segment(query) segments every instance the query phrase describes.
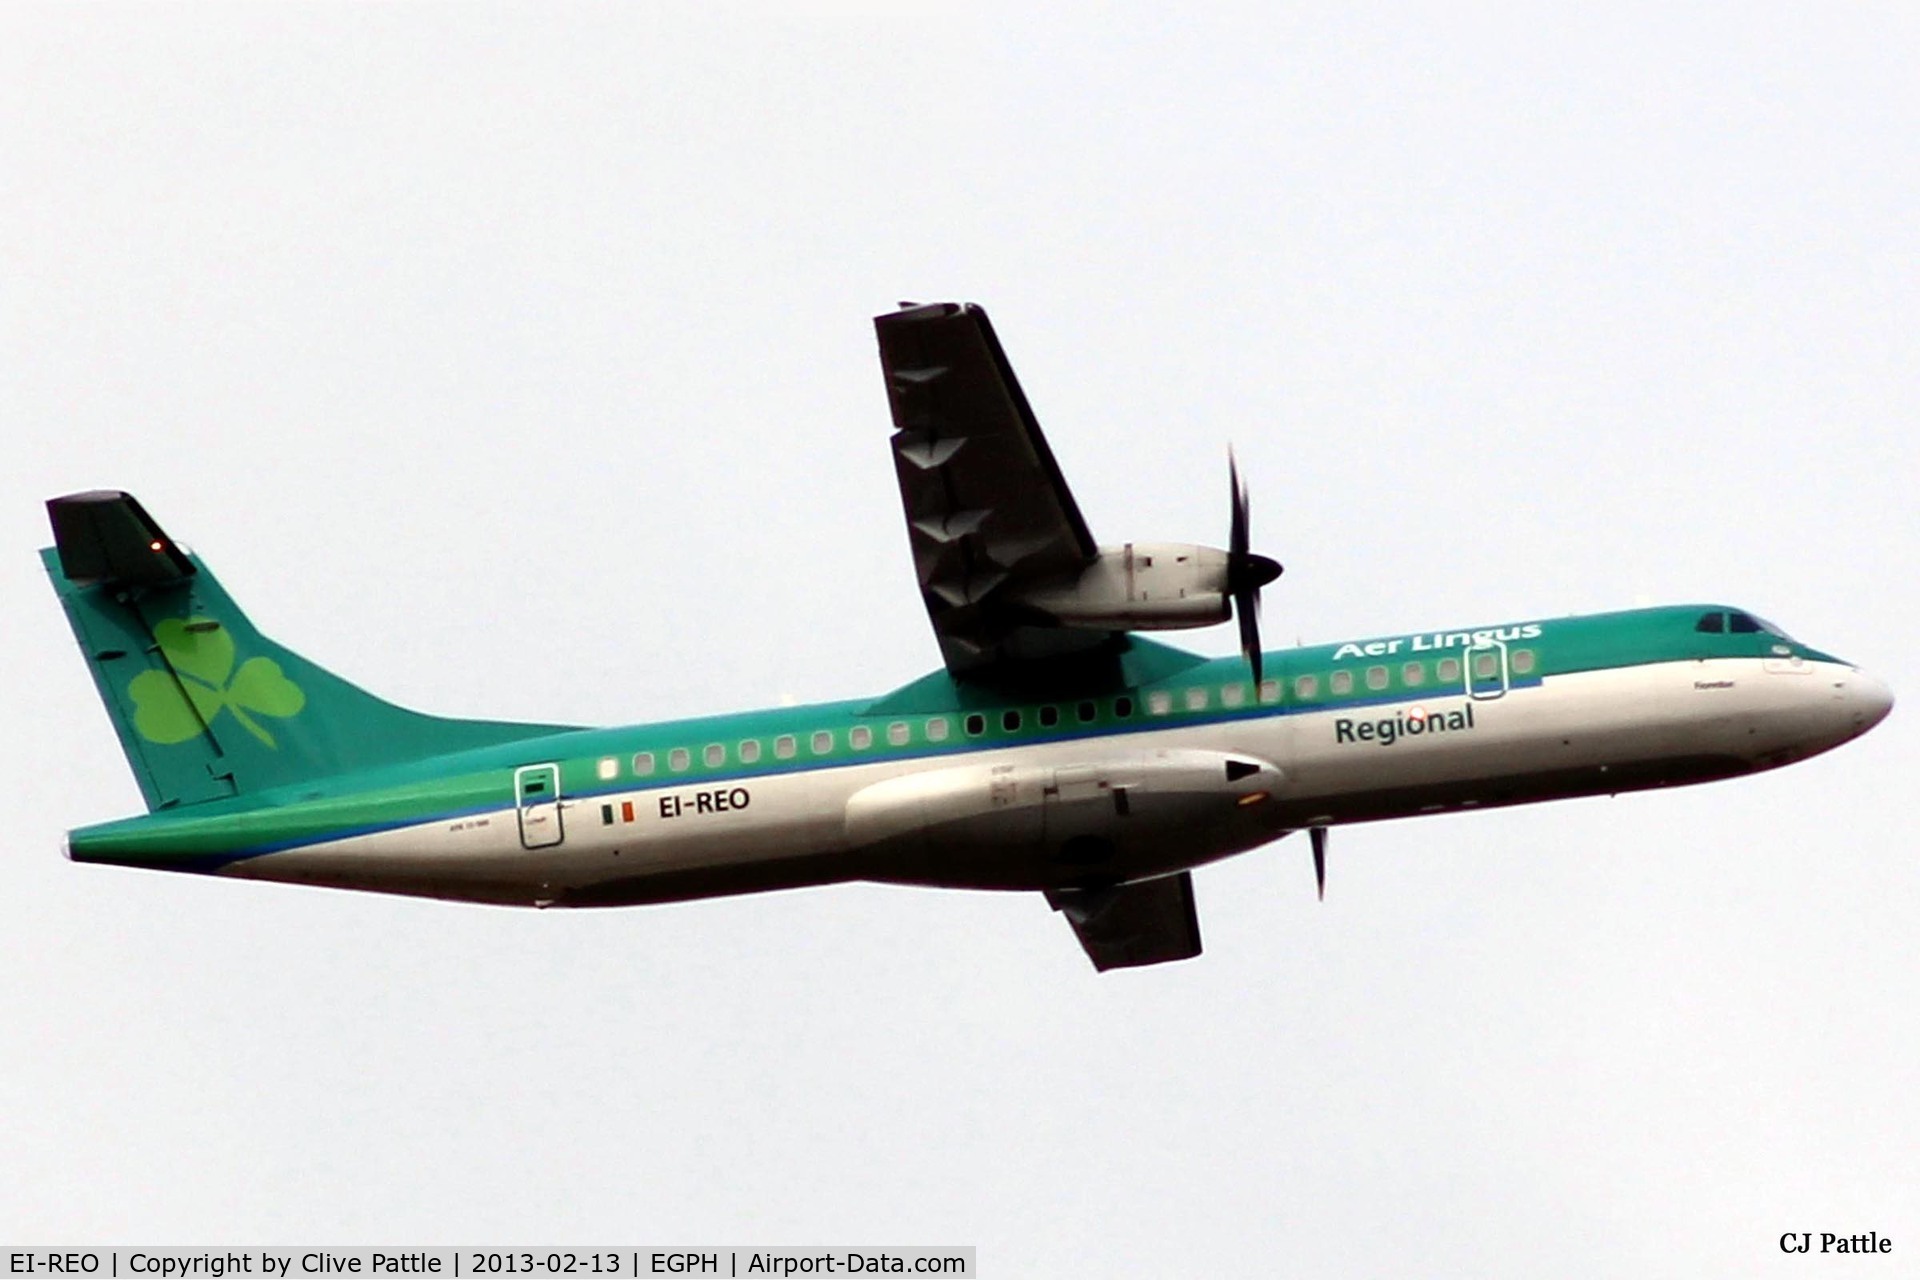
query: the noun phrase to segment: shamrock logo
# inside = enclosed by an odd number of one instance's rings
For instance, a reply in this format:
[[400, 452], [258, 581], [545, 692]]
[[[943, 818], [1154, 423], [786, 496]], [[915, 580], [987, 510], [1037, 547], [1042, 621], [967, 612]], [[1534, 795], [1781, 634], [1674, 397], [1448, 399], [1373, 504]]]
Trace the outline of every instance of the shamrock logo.
[[273, 736], [253, 716], [291, 717], [305, 707], [304, 691], [285, 677], [276, 661], [262, 657], [251, 658], [234, 671], [235, 653], [233, 642], [225, 628], [210, 618], [162, 620], [153, 632], [174, 674], [152, 669], [134, 677], [127, 689], [135, 704], [134, 725], [144, 738], [160, 744], [176, 744], [194, 737], [224, 709], [268, 748], [278, 749]]

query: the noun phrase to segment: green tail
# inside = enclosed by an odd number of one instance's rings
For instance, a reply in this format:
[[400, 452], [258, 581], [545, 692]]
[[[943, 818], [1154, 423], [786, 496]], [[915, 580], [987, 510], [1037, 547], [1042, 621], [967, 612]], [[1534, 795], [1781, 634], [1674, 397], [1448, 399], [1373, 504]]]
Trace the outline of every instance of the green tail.
[[373, 696], [261, 635], [196, 557], [174, 544], [131, 496], [110, 490], [55, 497], [47, 503], [57, 544], [41, 554], [150, 811], [167, 809], [451, 752], [555, 733], [565, 726], [447, 719], [410, 712]]

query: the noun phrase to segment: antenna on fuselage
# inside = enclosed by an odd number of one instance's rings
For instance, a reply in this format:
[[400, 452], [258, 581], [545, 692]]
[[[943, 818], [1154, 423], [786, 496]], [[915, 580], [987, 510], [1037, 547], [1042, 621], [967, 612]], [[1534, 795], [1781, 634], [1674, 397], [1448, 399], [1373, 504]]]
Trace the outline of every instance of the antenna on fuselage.
[[1324, 901], [1326, 878], [1326, 852], [1328, 833], [1328, 828], [1324, 826], [1314, 826], [1309, 829], [1319, 901]]

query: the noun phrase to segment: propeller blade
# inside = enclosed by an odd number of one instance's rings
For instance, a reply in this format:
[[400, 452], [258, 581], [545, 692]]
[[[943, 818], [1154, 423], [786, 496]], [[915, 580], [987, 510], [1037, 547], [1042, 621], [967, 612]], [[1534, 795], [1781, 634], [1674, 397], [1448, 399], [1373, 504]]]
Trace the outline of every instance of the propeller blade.
[[1328, 830], [1325, 826], [1313, 826], [1310, 831], [1316, 879], [1319, 899], [1324, 902], [1326, 875], [1326, 853]]
[[1250, 535], [1248, 515], [1248, 500], [1246, 488], [1239, 475], [1235, 456], [1230, 446], [1229, 453], [1230, 487], [1230, 536], [1229, 543], [1230, 563], [1237, 563], [1248, 553]]
[[1258, 591], [1243, 596], [1236, 594], [1234, 606], [1239, 630], [1241, 651], [1249, 664], [1256, 691], [1263, 678], [1262, 655], [1258, 626]]
[[1258, 626], [1260, 588], [1280, 576], [1283, 568], [1272, 559], [1250, 552], [1250, 505], [1246, 487], [1238, 472], [1236, 458], [1229, 448], [1230, 492], [1230, 527], [1227, 585], [1238, 624], [1242, 654], [1249, 663], [1256, 688], [1263, 678], [1260, 638]]

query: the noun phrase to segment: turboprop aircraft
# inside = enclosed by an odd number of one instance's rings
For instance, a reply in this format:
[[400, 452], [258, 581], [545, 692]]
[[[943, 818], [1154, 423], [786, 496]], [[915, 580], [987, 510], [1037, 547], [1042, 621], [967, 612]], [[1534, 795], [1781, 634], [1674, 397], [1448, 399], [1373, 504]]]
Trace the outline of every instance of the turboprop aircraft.
[[[382, 701], [261, 635], [204, 566], [125, 493], [94, 490], [48, 501], [56, 546], [41, 553], [150, 812], [69, 833], [72, 860], [522, 906], [622, 906], [858, 880], [1038, 893], [1067, 919], [1096, 969], [1155, 964], [1201, 953], [1191, 869], [1306, 829], [1324, 896], [1326, 831], [1336, 825], [1700, 782], [1774, 768], [1833, 748], [1878, 724], [1893, 702], [1882, 682], [1739, 608], [1709, 603], [1433, 630], [1262, 653], [1257, 595], [1281, 567], [1250, 549], [1246, 492], [1232, 470], [1228, 547], [1094, 541], [983, 310], [967, 304], [908, 306], [875, 320], [912, 561], [945, 667], [880, 697], [611, 729], [437, 718]], [[1219, 623], [1238, 619], [1241, 656], [1213, 661], [1136, 634]]]

